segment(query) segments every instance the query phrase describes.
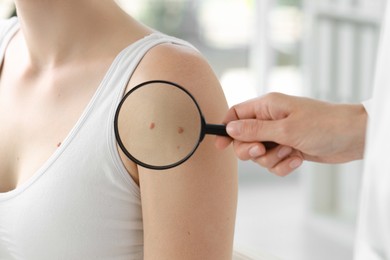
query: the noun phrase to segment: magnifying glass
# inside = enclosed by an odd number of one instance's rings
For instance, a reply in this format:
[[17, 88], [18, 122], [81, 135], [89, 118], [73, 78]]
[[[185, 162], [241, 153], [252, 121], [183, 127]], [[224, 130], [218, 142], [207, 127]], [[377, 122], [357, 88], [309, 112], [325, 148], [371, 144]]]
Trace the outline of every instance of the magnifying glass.
[[137, 164], [149, 169], [162, 170], [178, 166], [190, 158], [196, 150], [206, 134], [215, 135], [228, 136], [225, 125], [207, 124], [199, 106], [195, 99], [186, 89], [175, 83], [167, 81], [157, 80], [142, 83], [130, 90], [122, 99], [116, 111], [114, 125], [116, 139], [119, 146], [126, 156]]

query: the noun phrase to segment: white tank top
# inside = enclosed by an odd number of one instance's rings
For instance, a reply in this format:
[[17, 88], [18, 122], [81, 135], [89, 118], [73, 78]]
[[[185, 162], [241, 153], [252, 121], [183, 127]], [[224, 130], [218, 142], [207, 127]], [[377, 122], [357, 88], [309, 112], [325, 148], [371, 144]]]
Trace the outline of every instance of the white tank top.
[[[122, 163], [117, 150], [113, 126], [115, 110], [125, 90], [130, 77], [145, 54], [156, 45], [163, 43], [172, 43], [191, 46], [184, 41], [158, 33], [154, 33], [127, 47], [116, 57], [90, 102], [76, 124], [58, 149], [28, 181], [10, 192], [0, 193], [0, 259], [46, 260], [61, 259], [71, 260], [108, 259], [143, 259], [143, 226], [139, 188], [128, 174]], [[6, 47], [11, 38], [19, 28], [19, 21], [15, 18], [0, 22], [0, 63], [3, 58]]]

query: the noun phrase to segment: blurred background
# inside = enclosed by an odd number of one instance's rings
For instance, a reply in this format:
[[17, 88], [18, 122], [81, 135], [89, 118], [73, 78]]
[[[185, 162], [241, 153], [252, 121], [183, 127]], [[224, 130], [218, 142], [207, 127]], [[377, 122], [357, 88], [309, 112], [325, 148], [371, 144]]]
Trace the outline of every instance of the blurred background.
[[[187, 40], [197, 47], [208, 60], [219, 78], [230, 106], [242, 101], [273, 91], [337, 102], [360, 102], [370, 97], [378, 43], [386, 0], [157, 0], [117, 0], [125, 10], [149, 26], [168, 34]], [[355, 228], [360, 192], [362, 161], [332, 166], [310, 163], [306, 163], [297, 173], [285, 178], [275, 177], [250, 162], [239, 162], [240, 184], [235, 241], [236, 249], [258, 259], [265, 255], [275, 256], [288, 260], [352, 260]], [[5, 18], [15, 15], [12, 0], [0, 0], [0, 17]]]

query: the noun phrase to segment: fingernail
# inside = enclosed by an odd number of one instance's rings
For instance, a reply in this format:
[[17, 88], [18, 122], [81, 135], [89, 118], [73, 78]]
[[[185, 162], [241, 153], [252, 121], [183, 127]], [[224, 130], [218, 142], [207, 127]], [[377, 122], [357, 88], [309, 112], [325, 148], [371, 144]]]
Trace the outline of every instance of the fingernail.
[[240, 134], [241, 132], [242, 124], [238, 122], [232, 122], [228, 123], [228, 124], [226, 128], [227, 133], [231, 136], [236, 136]]
[[295, 159], [289, 164], [290, 168], [294, 169], [299, 167], [304, 162], [300, 159]]
[[292, 148], [290, 147], [285, 146], [283, 147], [279, 150], [277, 155], [279, 158], [283, 158], [290, 154], [292, 152]]
[[251, 148], [250, 147], [249, 154], [252, 157], [258, 157], [262, 155], [262, 151], [261, 150], [258, 146], [255, 146]]

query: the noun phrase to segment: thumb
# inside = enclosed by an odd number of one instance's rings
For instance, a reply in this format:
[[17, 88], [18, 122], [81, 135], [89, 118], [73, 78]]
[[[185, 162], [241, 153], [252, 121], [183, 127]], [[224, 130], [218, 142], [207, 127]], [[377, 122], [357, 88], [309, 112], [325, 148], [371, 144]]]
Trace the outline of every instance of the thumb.
[[278, 121], [263, 120], [255, 119], [245, 119], [243, 120], [233, 121], [228, 123], [226, 128], [227, 132], [233, 139], [238, 140], [244, 142], [259, 142], [270, 141], [280, 143], [280, 137], [278, 137], [277, 130]]

